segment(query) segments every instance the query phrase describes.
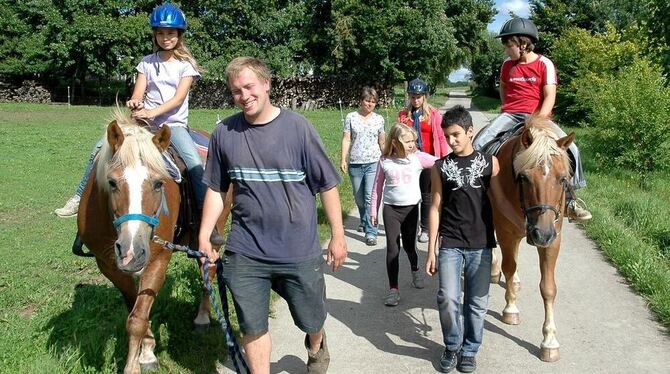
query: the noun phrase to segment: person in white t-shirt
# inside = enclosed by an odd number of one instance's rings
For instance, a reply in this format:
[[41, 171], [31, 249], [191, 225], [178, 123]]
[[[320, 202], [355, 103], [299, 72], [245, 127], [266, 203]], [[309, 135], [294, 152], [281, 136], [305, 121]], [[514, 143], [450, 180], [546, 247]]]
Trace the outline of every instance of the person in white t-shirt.
[[340, 169], [344, 173], [348, 173], [350, 177], [355, 201], [359, 211], [360, 221], [358, 231], [365, 234], [366, 245], [376, 246], [378, 229], [376, 225], [371, 224], [368, 212], [371, 202], [372, 192], [377, 163], [381, 155], [385, 140], [384, 117], [374, 112], [378, 98], [376, 90], [371, 87], [363, 87], [360, 99], [360, 107], [358, 111], [347, 114], [344, 124], [342, 140]]
[[400, 299], [398, 279], [400, 242], [402, 237], [403, 248], [409, 258], [412, 275], [412, 285], [416, 288], [424, 288], [424, 278], [418, 264], [418, 255], [416, 249], [416, 242], [419, 214], [419, 204], [422, 198], [419, 180], [422, 170], [431, 168], [438, 158], [434, 156], [416, 149], [417, 133], [413, 128], [397, 122], [389, 131], [383, 155], [378, 164], [372, 196], [372, 201], [369, 213], [373, 224], [377, 224], [377, 213], [382, 197], [383, 188], [383, 217], [386, 234], [387, 254], [386, 260], [389, 289], [384, 301], [386, 306], [397, 306]]
[[[200, 78], [199, 67], [184, 42], [183, 37], [188, 24], [182, 11], [172, 3], [166, 3], [155, 8], [150, 15], [149, 23], [153, 32], [154, 53], [144, 57], [136, 67], [137, 73], [133, 94], [125, 105], [133, 111], [132, 117], [152, 120], [159, 126], [168, 125], [171, 131], [171, 142], [185, 162], [193, 188], [198, 211], [202, 211], [206, 189], [202, 181], [203, 165], [194, 143], [188, 132], [188, 102], [190, 88], [194, 81]], [[54, 212], [61, 217], [77, 215], [80, 198], [92, 169], [94, 159], [102, 144], [102, 139], [94, 147], [81, 182], [75, 196], [70, 199], [64, 207]], [[211, 238], [212, 244], [223, 245], [223, 240], [218, 233], [214, 232]]]

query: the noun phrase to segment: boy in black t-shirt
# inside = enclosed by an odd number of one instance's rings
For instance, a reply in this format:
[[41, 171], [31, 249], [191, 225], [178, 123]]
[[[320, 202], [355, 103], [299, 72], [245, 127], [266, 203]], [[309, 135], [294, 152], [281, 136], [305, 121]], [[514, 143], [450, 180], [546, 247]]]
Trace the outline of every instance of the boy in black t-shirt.
[[[493, 156], [474, 150], [472, 143], [474, 132], [471, 115], [461, 106], [456, 106], [445, 113], [441, 125], [448, 143], [453, 152], [436, 162], [432, 170], [432, 202], [429, 214], [429, 247], [426, 271], [431, 276], [439, 271], [439, 288], [437, 299], [445, 349], [438, 366], [442, 372], [449, 372], [458, 366], [459, 372], [470, 373], [476, 370], [475, 356], [481, 344], [488, 301], [492, 248], [496, 246], [493, 226], [492, 209], [487, 193], [492, 179], [499, 173], [498, 160]], [[440, 240], [437, 262], [435, 252], [438, 236]], [[463, 329], [459, 322], [463, 315]], [[465, 295], [461, 304], [461, 291]]]

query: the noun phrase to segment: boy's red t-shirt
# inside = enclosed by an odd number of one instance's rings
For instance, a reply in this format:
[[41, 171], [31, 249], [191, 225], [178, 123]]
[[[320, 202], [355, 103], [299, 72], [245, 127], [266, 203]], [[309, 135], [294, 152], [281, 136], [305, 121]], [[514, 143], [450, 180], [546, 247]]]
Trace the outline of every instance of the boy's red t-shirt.
[[558, 81], [556, 70], [553, 61], [539, 54], [539, 58], [530, 63], [524, 64], [508, 59], [503, 64], [501, 68], [501, 82], [506, 83], [504, 102], [502, 106], [502, 112], [515, 113], [526, 113], [530, 114], [540, 109], [544, 98], [543, 91], [543, 86], [552, 84], [556, 85]]

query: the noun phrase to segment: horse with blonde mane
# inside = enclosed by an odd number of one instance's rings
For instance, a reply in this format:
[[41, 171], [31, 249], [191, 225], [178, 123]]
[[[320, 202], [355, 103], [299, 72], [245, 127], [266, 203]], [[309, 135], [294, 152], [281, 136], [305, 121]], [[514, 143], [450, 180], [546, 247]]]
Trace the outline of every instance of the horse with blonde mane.
[[[95, 257], [99, 269], [121, 292], [129, 312], [126, 324], [128, 339], [128, 352], [124, 373], [140, 373], [141, 369], [150, 370], [158, 368], [158, 361], [153, 352], [155, 341], [150, 326], [149, 317], [152, 305], [164, 281], [172, 252], [152, 240], [155, 234], [166, 241], [173, 241], [181, 205], [180, 187], [168, 173], [162, 154], [169, 147], [170, 131], [169, 126], [162, 126], [154, 134], [117, 108], [106, 130], [106, 140], [97, 158], [95, 166], [81, 199], [78, 216], [78, 228], [82, 241]], [[198, 325], [209, 325], [209, 297], [204, 290], [198, 313], [194, 322]], [[180, 243], [197, 248], [197, 232], [181, 235]], [[223, 231], [229, 208], [220, 217], [217, 227]], [[215, 274], [212, 266], [210, 278]]]
[[[574, 132], [560, 139], [552, 129], [556, 126], [546, 118], [534, 116], [529, 118], [520, 135], [513, 136], [502, 145], [497, 155], [500, 167], [500, 171], [496, 182], [492, 182], [491, 191], [496, 236], [502, 253], [502, 271], [505, 277], [505, 295], [506, 305], [502, 314], [503, 323], [515, 325], [519, 323], [519, 310], [516, 304], [520, 283], [517, 276], [517, 259], [520, 241], [525, 237], [528, 244], [537, 247], [541, 275], [540, 290], [544, 302], [545, 316], [542, 329], [543, 339], [540, 345], [540, 359], [549, 362], [558, 360], [560, 356], [554, 317], [554, 303], [556, 295], [555, 268], [561, 241], [560, 235], [564, 214], [565, 199], [571, 172], [570, 162], [566, 150], [575, 138]], [[500, 267], [495, 257], [492, 269], [492, 282], [497, 283], [500, 278]]]

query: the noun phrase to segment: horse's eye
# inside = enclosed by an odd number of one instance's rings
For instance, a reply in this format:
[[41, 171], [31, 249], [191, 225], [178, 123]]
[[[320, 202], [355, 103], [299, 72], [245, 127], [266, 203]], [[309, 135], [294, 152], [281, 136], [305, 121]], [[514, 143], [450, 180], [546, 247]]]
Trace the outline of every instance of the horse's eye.
[[153, 187], [154, 191], [159, 191], [163, 186], [163, 182], [159, 180], [160, 181], [156, 181], [153, 183]]
[[523, 182], [527, 182], [528, 181], [528, 177], [524, 174], [518, 174], [517, 178], [521, 181]]
[[108, 182], [110, 187], [112, 191], [117, 191], [118, 189], [118, 188], [117, 184], [115, 180], [109, 179]]

